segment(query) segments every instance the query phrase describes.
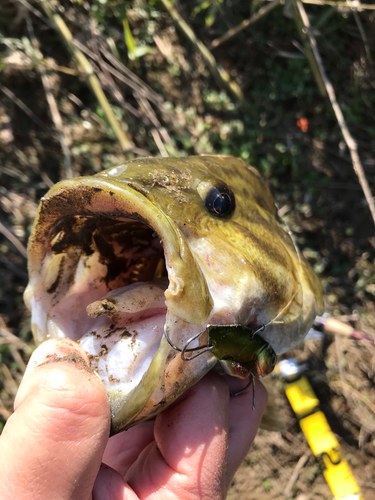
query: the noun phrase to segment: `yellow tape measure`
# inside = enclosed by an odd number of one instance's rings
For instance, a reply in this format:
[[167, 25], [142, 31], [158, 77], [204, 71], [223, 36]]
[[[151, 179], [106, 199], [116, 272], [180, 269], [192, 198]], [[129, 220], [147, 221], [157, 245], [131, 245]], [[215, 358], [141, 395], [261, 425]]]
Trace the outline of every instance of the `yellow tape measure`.
[[363, 496], [346, 460], [342, 457], [339, 444], [330, 427], [323, 413], [319, 408], [319, 401], [306, 377], [294, 372], [294, 376], [286, 378], [285, 383], [285, 389], [287, 397], [292, 407], [298, 418], [302, 430], [322, 470], [326, 480], [336, 500], [363, 500]]

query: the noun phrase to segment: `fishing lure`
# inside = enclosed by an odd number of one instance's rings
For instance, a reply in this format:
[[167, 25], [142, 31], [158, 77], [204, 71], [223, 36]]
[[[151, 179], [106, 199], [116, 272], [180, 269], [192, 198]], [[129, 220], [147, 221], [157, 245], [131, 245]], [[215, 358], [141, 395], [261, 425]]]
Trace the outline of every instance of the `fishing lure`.
[[[181, 352], [181, 356], [184, 361], [189, 361], [209, 351], [230, 370], [243, 371], [250, 376], [249, 382], [244, 389], [233, 395], [238, 395], [248, 388], [251, 383], [253, 387], [253, 410], [255, 407], [255, 393], [254, 378], [270, 374], [273, 370], [277, 361], [277, 357], [275, 352], [269, 343], [261, 337], [258, 333], [264, 330], [271, 322], [254, 331], [247, 327], [239, 324], [233, 325], [207, 325], [208, 345], [191, 348], [188, 346], [200, 337], [203, 332], [200, 332], [187, 341], [182, 350], [174, 344], [169, 337], [165, 328], [164, 335], [171, 346], [177, 351]], [[186, 352], [193, 352], [199, 350], [190, 356], [186, 356]]]

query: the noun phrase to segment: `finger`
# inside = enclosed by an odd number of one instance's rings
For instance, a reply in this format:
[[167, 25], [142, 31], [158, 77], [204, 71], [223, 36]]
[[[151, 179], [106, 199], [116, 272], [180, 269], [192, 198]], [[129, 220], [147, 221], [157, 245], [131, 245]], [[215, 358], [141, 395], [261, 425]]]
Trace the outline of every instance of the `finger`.
[[[231, 396], [229, 406], [229, 427], [228, 450], [227, 477], [227, 484], [228, 488], [232, 478], [248, 452], [254, 440], [256, 434], [267, 403], [267, 392], [262, 383], [257, 379], [255, 379], [255, 407], [253, 410], [253, 388], [251, 384], [244, 392], [236, 396]], [[247, 381], [240, 381], [228, 376], [228, 384], [232, 393], [242, 390]]]
[[80, 500], [91, 499], [92, 486], [100, 466], [102, 454], [109, 434], [110, 415], [108, 398], [103, 384], [98, 377], [88, 367], [87, 358], [83, 350], [75, 343], [67, 339], [45, 341], [33, 354], [16, 398], [15, 412], [7, 422], [0, 440], [0, 499], [7, 500], [18, 498], [25, 500], [45, 500], [49, 499], [70, 500]]
[[117, 471], [121, 476], [125, 475], [129, 468], [137, 459], [143, 449], [152, 442], [154, 441], [154, 420], [141, 423], [129, 429], [128, 431], [122, 432], [110, 438], [105, 450], [102, 461]]
[[223, 497], [225, 489], [225, 473], [229, 411], [229, 393], [226, 381], [216, 373], [210, 373], [185, 394], [183, 399], [157, 416], [154, 429], [155, 443], [150, 444], [142, 453], [134, 466], [129, 469], [126, 480], [140, 498], [149, 498], [154, 490], [160, 490], [160, 497], [164, 500], [171, 498], [194, 499], [202, 498], [215, 500]]
[[92, 500], [139, 500], [138, 496], [134, 492], [119, 473], [107, 465], [103, 463], [96, 478], [92, 498]]

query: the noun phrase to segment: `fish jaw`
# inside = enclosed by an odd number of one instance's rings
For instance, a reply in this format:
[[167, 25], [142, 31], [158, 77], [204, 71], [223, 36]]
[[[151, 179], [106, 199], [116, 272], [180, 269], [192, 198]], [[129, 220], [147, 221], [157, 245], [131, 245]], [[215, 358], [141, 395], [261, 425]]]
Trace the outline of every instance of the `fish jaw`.
[[[184, 236], [174, 222], [140, 192], [122, 183], [91, 178], [79, 178], [58, 183], [42, 200], [28, 247], [30, 281], [25, 293], [25, 301], [32, 314], [32, 330], [37, 344], [47, 339], [66, 336], [80, 342], [89, 355], [94, 369], [98, 370], [106, 386], [111, 405], [113, 434], [152, 416], [169, 404], [214, 366], [216, 359], [209, 352], [188, 363], [182, 361], [180, 354], [171, 348], [163, 334], [165, 327], [174, 343], [183, 346], [193, 335], [204, 331], [213, 307], [213, 302], [205, 280]], [[165, 269], [164, 278], [156, 277], [160, 261]]]

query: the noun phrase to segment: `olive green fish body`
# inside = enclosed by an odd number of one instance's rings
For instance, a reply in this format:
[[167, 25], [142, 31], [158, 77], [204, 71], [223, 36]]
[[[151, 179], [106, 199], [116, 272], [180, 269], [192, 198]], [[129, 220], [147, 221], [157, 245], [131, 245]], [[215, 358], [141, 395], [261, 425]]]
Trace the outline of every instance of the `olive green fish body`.
[[[247, 376], [258, 362], [257, 373], [267, 373], [273, 361], [272, 354], [284, 352], [302, 340], [317, 314], [322, 312], [322, 290], [316, 275], [296, 248], [283, 222], [279, 219], [270, 190], [257, 171], [239, 159], [223, 156], [200, 156], [187, 158], [148, 158], [130, 161], [91, 177], [82, 177], [60, 182], [42, 199], [28, 247], [30, 283], [24, 297], [32, 313], [32, 327], [37, 343], [51, 337], [68, 336], [79, 341], [91, 357], [93, 365], [105, 382], [111, 402], [113, 433], [126, 428], [157, 413], [198, 380], [220, 360], [233, 375]], [[231, 338], [210, 336], [208, 325], [240, 325], [252, 332], [268, 325], [252, 337], [251, 346], [244, 346], [243, 333], [239, 333], [241, 349], [233, 348]], [[173, 344], [182, 349], [193, 336], [198, 338], [192, 348], [216, 343], [216, 347], [187, 362], [167, 341], [165, 331]]]

